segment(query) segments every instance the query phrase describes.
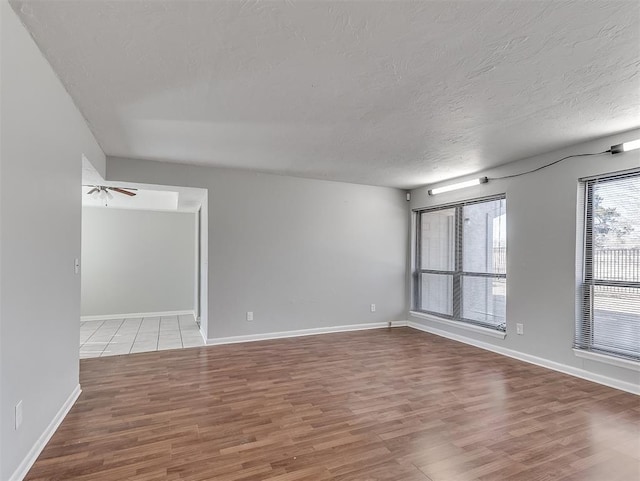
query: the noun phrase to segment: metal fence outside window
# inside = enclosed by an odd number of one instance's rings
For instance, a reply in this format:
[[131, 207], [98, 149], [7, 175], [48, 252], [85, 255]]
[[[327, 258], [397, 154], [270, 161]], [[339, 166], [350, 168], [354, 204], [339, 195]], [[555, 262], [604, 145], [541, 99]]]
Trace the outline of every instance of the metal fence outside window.
[[593, 252], [593, 266], [594, 278], [604, 280], [610, 280], [640, 282], [640, 249], [636, 248], [630, 249], [603, 249], [595, 248]]
[[[633, 248], [627, 249], [621, 248], [613, 249], [607, 248], [603, 249], [599, 248], [594, 248], [593, 265], [594, 278], [602, 280], [610, 280], [640, 282], [640, 248]], [[502, 247], [493, 247], [493, 265], [497, 272], [506, 272], [506, 248]]]

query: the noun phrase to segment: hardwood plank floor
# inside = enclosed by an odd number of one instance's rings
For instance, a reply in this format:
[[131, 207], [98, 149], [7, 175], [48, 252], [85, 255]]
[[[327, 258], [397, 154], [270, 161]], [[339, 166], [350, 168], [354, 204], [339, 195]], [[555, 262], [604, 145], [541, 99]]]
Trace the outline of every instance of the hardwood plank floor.
[[216, 346], [81, 360], [82, 395], [31, 470], [26, 480], [128, 480], [251, 481], [369, 480], [390, 481], [541, 480], [640, 480], [640, 397], [629, 394], [405, 327], [220, 346]]

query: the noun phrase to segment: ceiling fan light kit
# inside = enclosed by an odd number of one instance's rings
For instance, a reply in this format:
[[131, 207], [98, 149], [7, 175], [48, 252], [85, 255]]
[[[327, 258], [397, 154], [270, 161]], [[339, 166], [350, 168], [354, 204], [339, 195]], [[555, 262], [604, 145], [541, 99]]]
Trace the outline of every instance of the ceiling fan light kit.
[[131, 188], [124, 189], [124, 188], [105, 186], [89, 185], [84, 186], [87, 187], [92, 187], [87, 193], [92, 199], [97, 200], [102, 200], [105, 202], [105, 206], [107, 206], [107, 201], [113, 199], [114, 197], [110, 191], [126, 195], [130, 197], [136, 196], [135, 189]]

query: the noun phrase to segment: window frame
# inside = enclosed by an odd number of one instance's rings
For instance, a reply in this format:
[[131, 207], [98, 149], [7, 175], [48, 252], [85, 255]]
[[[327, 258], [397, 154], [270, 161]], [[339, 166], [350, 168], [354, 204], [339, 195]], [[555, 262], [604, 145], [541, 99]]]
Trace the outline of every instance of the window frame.
[[[506, 311], [504, 324], [496, 325], [462, 317], [463, 303], [463, 277], [478, 278], [505, 279], [506, 284], [507, 270], [503, 273], [494, 273], [467, 271], [463, 270], [464, 255], [463, 251], [464, 221], [462, 213], [465, 206], [500, 200], [506, 200], [506, 193], [502, 193], [485, 197], [439, 205], [431, 207], [413, 210], [416, 217], [415, 223], [413, 277], [413, 312], [434, 316], [463, 324], [467, 324], [504, 333], [506, 329]], [[421, 250], [422, 246], [422, 229], [421, 218], [422, 214], [446, 210], [454, 208], [454, 270], [452, 271], [422, 268]], [[452, 315], [422, 309], [422, 287], [421, 282], [422, 274], [452, 275], [452, 288], [451, 309]], [[505, 248], [505, 255], [508, 248], [508, 239]]]
[[632, 177], [640, 177], [640, 170], [635, 169], [630, 171], [625, 171], [580, 179], [580, 189], [582, 216], [582, 261], [579, 265], [581, 270], [578, 305], [575, 328], [574, 351], [584, 353], [590, 353], [600, 356], [606, 356], [636, 363], [640, 362], [640, 353], [634, 353], [620, 349], [598, 347], [594, 337], [594, 291], [596, 287], [640, 288], [640, 282], [634, 281], [620, 281], [594, 278], [593, 205], [595, 186], [607, 182], [613, 182]]

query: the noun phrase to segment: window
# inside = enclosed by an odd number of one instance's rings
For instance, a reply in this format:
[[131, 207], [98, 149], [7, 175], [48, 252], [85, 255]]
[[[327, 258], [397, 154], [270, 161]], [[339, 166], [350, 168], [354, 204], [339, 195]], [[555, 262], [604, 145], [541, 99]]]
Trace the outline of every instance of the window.
[[584, 181], [584, 261], [582, 267], [582, 286], [574, 348], [640, 361], [640, 171], [591, 179]]
[[505, 195], [420, 211], [417, 214], [414, 308], [418, 311], [457, 321], [469, 323], [505, 332], [506, 280], [506, 202]]

